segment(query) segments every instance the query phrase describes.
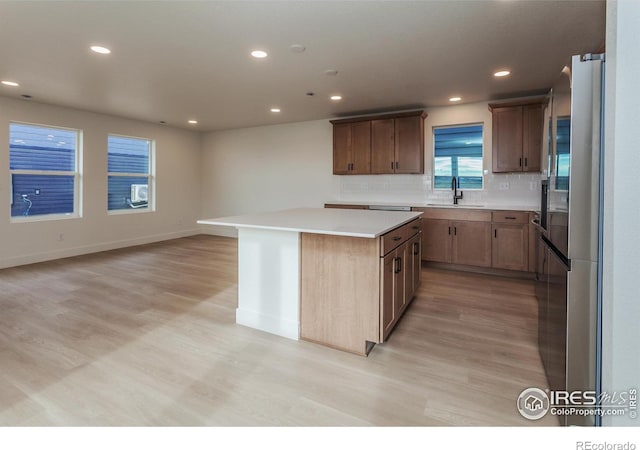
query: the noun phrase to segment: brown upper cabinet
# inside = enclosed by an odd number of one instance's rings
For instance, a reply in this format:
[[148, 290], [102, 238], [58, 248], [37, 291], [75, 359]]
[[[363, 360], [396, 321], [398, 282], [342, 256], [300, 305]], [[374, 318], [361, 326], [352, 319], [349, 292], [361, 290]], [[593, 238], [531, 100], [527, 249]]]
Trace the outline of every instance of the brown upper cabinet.
[[[426, 116], [422, 110], [401, 113], [336, 120], [332, 120], [334, 135], [334, 174], [424, 174], [424, 120]], [[367, 160], [369, 164], [363, 164]]]
[[492, 167], [492, 172], [539, 172], [541, 168], [541, 162], [544, 119], [544, 111], [548, 101], [547, 97], [537, 97], [526, 100], [502, 103], [489, 104], [489, 109], [492, 113], [492, 134], [493, 138]]
[[333, 140], [333, 154], [334, 174], [367, 174], [371, 173], [371, 126], [370, 122], [354, 122], [334, 125]]

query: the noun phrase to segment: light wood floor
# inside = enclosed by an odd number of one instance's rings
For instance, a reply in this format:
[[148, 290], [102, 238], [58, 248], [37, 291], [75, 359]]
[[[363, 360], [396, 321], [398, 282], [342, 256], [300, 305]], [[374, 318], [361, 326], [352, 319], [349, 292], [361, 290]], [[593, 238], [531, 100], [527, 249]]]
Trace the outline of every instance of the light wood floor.
[[302, 341], [296, 342], [234, 324], [237, 291], [236, 240], [227, 238], [200, 236], [11, 269], [0, 270], [0, 425], [521, 425], [556, 425], [552, 417], [533, 423], [520, 417], [514, 404], [521, 389], [531, 386], [547, 387], [536, 345], [536, 304], [532, 282], [423, 268], [423, 283], [417, 297], [387, 343], [378, 346], [365, 358]]

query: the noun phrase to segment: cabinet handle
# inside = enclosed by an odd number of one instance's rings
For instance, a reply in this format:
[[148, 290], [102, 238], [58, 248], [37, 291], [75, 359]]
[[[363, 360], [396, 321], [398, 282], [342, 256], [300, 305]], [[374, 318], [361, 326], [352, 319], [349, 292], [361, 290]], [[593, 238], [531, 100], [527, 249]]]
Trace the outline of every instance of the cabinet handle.
[[454, 235], [457, 235], [457, 227], [454, 226]]
[[448, 234], [451, 235], [451, 228], [449, 225], [448, 230]]
[[395, 169], [394, 168], [394, 163], [392, 160], [391, 165], [391, 170]]
[[526, 168], [528, 165], [528, 159], [526, 156], [524, 159], [525, 165]]
[[519, 166], [522, 167], [522, 158], [520, 158], [519, 161]]
[[399, 162], [395, 162], [395, 168], [398, 169], [399, 167]]
[[421, 227], [415, 226], [413, 226], [412, 229], [417, 230]]
[[393, 236], [393, 241], [398, 241], [402, 239], [402, 237], [400, 236], [395, 236], [394, 238]]
[[497, 229], [494, 229], [494, 237], [497, 238]]
[[419, 253], [419, 244], [420, 243], [416, 242], [412, 245], [414, 245], [414, 248], [413, 255], [418, 255]]
[[515, 220], [518, 218], [511, 216], [505, 216], [505, 219], [508, 220]]
[[402, 272], [402, 259], [401, 257], [397, 257], [396, 260], [396, 268], [395, 273], [398, 274]]

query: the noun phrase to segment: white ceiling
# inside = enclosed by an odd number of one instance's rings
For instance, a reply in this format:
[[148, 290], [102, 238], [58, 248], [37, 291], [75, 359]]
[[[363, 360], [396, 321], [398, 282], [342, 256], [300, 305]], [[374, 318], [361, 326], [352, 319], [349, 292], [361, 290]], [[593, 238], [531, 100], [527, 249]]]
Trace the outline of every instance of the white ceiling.
[[[450, 96], [460, 95], [464, 103], [540, 93], [550, 87], [571, 55], [596, 51], [604, 43], [605, 1], [535, 1], [448, 1], [216, 1], [126, 2], [104, 1], [76, 2], [0, 1], [0, 79], [20, 82], [18, 89], [0, 85], [0, 95], [20, 98], [23, 93], [34, 96], [32, 100], [154, 122], [165, 120], [168, 124], [188, 128], [187, 119], [197, 119], [200, 124], [190, 127], [204, 131], [327, 118], [361, 113], [446, 105]], [[113, 54], [105, 56], [88, 51], [93, 43], [109, 47]], [[266, 60], [256, 60], [248, 54], [257, 47], [270, 53]], [[495, 79], [492, 72], [503, 67], [513, 71], [507, 79]], [[288, 48], [294, 43], [306, 46], [306, 52], [296, 54]], [[337, 92], [345, 98], [337, 104], [327, 98]], [[325, 75], [326, 68], [340, 71], [335, 77]], [[275, 105], [283, 110], [276, 115], [268, 110]]]

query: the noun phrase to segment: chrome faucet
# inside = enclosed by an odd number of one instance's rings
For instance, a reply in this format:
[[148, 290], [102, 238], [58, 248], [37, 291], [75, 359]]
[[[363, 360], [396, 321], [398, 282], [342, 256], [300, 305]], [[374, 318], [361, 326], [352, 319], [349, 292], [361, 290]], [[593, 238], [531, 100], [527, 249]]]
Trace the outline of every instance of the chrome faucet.
[[455, 176], [453, 176], [452, 179], [452, 185], [451, 187], [454, 192], [453, 199], [453, 204], [456, 205], [458, 204], [458, 200], [463, 199], [463, 193], [461, 190], [458, 196], [458, 182]]

